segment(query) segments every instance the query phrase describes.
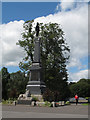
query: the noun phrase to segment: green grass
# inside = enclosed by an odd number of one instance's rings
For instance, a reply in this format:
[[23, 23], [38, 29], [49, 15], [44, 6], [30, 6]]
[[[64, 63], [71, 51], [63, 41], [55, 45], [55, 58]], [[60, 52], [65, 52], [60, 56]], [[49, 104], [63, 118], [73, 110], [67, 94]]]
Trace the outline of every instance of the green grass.
[[90, 105], [90, 103], [82, 103], [82, 105], [86, 105], [84, 106]]
[[85, 97], [85, 99], [89, 99], [90, 97]]
[[51, 103], [47, 101], [45, 101], [45, 105], [43, 106], [46, 106], [51, 107]]
[[13, 100], [9, 100], [11, 99], [7, 100], [2, 100], [2, 104], [9, 105], [7, 104], [12, 104], [13, 102]]

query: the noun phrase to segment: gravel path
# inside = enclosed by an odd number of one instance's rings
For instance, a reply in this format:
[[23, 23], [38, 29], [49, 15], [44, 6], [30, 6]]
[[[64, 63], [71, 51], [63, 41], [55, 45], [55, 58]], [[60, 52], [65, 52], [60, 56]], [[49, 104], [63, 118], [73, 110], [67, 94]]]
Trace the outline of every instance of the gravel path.
[[75, 105], [64, 106], [58, 107], [32, 107], [28, 105], [16, 105], [18, 106], [10, 105], [3, 105], [2, 108], [2, 114], [3, 118], [88, 118], [88, 106], [78, 105], [77, 106]]

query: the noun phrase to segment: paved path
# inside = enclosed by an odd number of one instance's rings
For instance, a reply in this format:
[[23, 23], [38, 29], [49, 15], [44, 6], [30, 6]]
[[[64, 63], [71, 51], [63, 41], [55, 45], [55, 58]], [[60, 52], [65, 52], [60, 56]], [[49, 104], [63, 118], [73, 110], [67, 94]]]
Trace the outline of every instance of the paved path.
[[2, 104], [0, 102], [0, 120], [1, 120], [2, 116]]
[[64, 106], [52, 108], [50, 107], [30, 107], [28, 104], [27, 106], [25, 105], [9, 106], [4, 106], [6, 105], [2, 106], [2, 114], [3, 118], [88, 118], [88, 106], [78, 105], [77, 106], [75, 105]]

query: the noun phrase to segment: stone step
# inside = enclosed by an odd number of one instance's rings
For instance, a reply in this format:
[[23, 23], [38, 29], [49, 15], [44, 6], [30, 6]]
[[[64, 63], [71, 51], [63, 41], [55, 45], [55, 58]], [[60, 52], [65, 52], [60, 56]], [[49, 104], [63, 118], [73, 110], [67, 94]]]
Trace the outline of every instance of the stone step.
[[22, 104], [27, 105], [31, 105], [31, 100], [17, 100], [17, 104]]

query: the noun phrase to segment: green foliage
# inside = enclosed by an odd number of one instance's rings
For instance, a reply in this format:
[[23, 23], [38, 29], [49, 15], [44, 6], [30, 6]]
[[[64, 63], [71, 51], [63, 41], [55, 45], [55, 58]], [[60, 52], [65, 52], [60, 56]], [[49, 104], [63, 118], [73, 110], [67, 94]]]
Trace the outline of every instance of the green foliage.
[[8, 100], [4, 100], [3, 98], [2, 103], [3, 104], [12, 104], [13, 102], [13, 100], [9, 98]]
[[[24, 71], [26, 71], [30, 69], [30, 66], [33, 60], [34, 46], [34, 36], [35, 32], [33, 31], [32, 30], [32, 26], [33, 20], [31, 21], [26, 21], [23, 25], [24, 30], [25, 30], [22, 34], [22, 40], [19, 40], [18, 43], [15, 44], [22, 46], [20, 47], [23, 47], [26, 52], [26, 56], [27, 55], [23, 60], [21, 63], [20, 61], [19, 67]], [[24, 61], [24, 63], [22, 62]]]
[[9, 73], [7, 69], [8, 68], [3, 67], [1, 71], [2, 75], [2, 99], [7, 100], [10, 98], [11, 99], [12, 97], [12, 101], [13, 100], [19, 96], [19, 94], [24, 93], [25, 93], [25, 89], [29, 78], [27, 77], [25, 77], [25, 73], [21, 72], [22, 71], [18, 71], [15, 73]]
[[61, 92], [57, 90], [58, 91], [53, 91], [47, 88], [43, 95], [44, 101], [50, 101], [48, 102], [56, 101], [54, 102], [64, 100], [69, 97], [70, 93], [69, 88], [67, 90], [67, 86], [63, 91], [63, 94], [61, 90]]
[[83, 103], [84, 104], [81, 104], [85, 106], [90, 105], [90, 103]]
[[[52, 92], [57, 91], [61, 97], [59, 98], [66, 99], [64, 98], [69, 97], [69, 90], [67, 86], [68, 86], [67, 84], [68, 76], [66, 66], [67, 61], [68, 63], [70, 49], [66, 42], [64, 38], [64, 33], [60, 27], [60, 25], [56, 23], [51, 23], [45, 24], [41, 23], [39, 24], [40, 30], [39, 34], [40, 40], [40, 49], [41, 59], [42, 69], [43, 79], [46, 85]], [[23, 71], [27, 72], [29, 70], [33, 60], [34, 54], [34, 41], [36, 37], [35, 33], [35, 29], [31, 29], [33, 28], [33, 21], [26, 21], [23, 26], [24, 28], [24, 32], [22, 34], [22, 40], [19, 40], [17, 44], [24, 48], [24, 49], [26, 53], [26, 57], [22, 60], [24, 61], [20, 62], [19, 66]]]
[[7, 100], [2, 100], [2, 104], [9, 104], [9, 101]]
[[51, 107], [51, 103], [47, 101], [45, 101], [45, 106]]
[[54, 92], [53, 92], [49, 89], [48, 89], [44, 92], [43, 97], [44, 101], [49, 101], [50, 102], [54, 101]]
[[77, 94], [78, 94], [79, 97], [87, 97], [88, 96], [89, 98], [90, 94], [89, 92], [90, 88], [90, 83], [87, 81], [90, 81], [89, 79], [80, 79], [78, 82], [70, 85], [71, 95], [71, 97], [74, 97], [76, 93]]
[[18, 94], [22, 94], [25, 93], [25, 89], [28, 81], [28, 77], [25, 77], [25, 73], [20, 72], [22, 71], [18, 71], [15, 73], [11, 73], [10, 76], [10, 80], [8, 86], [9, 90], [8, 88], [8, 97], [12, 98], [16, 98], [20, 95]]
[[39, 101], [37, 97], [33, 96], [32, 97], [32, 101]]
[[4, 100], [8, 99], [8, 92], [7, 94], [8, 84], [7, 86], [9, 79], [10, 81], [10, 75], [6, 67], [4, 67], [1, 69], [2, 79], [2, 99], [6, 99]]
[[70, 103], [71, 102], [67, 101], [66, 100], [65, 105], [70, 105]]
[[90, 97], [85, 97], [86, 100], [90, 99]]
[[0, 70], [0, 102], [2, 99], [2, 74]]

